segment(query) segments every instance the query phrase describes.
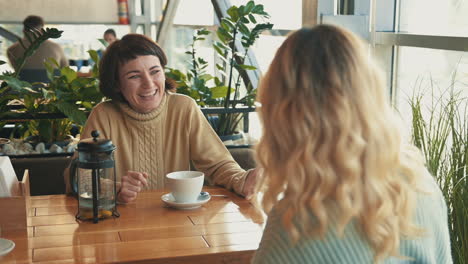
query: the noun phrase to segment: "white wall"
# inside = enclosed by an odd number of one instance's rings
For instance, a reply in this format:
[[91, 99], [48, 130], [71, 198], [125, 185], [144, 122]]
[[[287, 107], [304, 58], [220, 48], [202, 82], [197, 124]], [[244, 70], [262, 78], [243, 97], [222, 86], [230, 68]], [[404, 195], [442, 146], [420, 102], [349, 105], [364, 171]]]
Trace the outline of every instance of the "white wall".
[[112, 24], [118, 22], [118, 9], [117, 0], [0, 0], [0, 23], [10, 23], [12, 22], [21, 23], [25, 17], [32, 14], [42, 16], [47, 24], [80, 23]]

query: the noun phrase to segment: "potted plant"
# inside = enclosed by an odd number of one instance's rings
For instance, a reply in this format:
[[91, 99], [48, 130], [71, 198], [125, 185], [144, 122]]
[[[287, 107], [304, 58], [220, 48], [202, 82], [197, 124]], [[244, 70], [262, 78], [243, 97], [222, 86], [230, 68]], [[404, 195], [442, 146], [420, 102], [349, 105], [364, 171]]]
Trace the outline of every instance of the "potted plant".
[[[468, 147], [468, 98], [454, 91], [454, 80], [446, 91], [442, 91], [441, 95], [436, 95], [434, 87], [430, 87], [432, 91], [429, 100], [431, 104], [427, 107], [423, 105], [424, 97], [422, 92], [413, 96], [410, 101], [412, 113], [412, 139], [414, 143], [423, 153], [429, 171], [434, 176], [442, 191], [448, 208], [448, 223], [454, 263], [468, 263]], [[436, 82], [430, 80], [431, 86]]]
[[[87, 118], [86, 113], [97, 103], [101, 101], [103, 97], [98, 88], [98, 67], [99, 57], [96, 51], [88, 51], [95, 64], [90, 78], [78, 77], [77, 72], [67, 66], [60, 68], [56, 61], [49, 59], [45, 64], [50, 83], [28, 83], [19, 79], [19, 74], [26, 58], [32, 55], [46, 39], [60, 37], [62, 32], [54, 28], [47, 28], [27, 36], [31, 44], [27, 47], [19, 40], [25, 49], [24, 55], [19, 62], [20, 67], [14, 72], [6, 72], [0, 75], [2, 82], [0, 90], [0, 120], [3, 120], [0, 124], [0, 129], [8, 122], [4, 120], [22, 120], [23, 122], [15, 123], [15, 133], [22, 139], [32, 136], [38, 141], [49, 142], [62, 141], [69, 135], [72, 125], [76, 124], [79, 128], [84, 125]], [[15, 101], [21, 103], [12, 107], [11, 103]]]
[[[222, 108], [215, 117], [205, 114], [219, 136], [231, 135], [237, 132], [238, 127], [243, 115], [238, 106], [245, 106], [252, 107], [255, 99], [256, 89], [247, 78], [242, 78], [248, 70], [258, 70], [254, 66], [245, 64], [248, 52], [259, 36], [263, 31], [271, 29], [273, 25], [267, 22], [263, 23], [257, 22], [261, 19], [268, 19], [269, 15], [264, 10], [263, 5], [257, 4], [250, 0], [246, 5], [233, 6], [227, 10], [228, 17], [223, 18], [216, 32], [217, 39], [212, 45], [220, 62], [216, 64], [217, 73], [213, 75], [205, 71], [209, 66], [207, 61], [199, 56], [196, 49], [197, 42], [204, 41], [211, 32], [205, 29], [196, 30], [189, 49], [186, 53], [190, 57], [189, 70], [185, 73], [177, 69], [167, 68], [166, 75], [177, 83], [178, 92], [191, 96], [202, 108], [211, 107]], [[236, 47], [236, 42], [240, 42], [244, 50], [240, 52]]]

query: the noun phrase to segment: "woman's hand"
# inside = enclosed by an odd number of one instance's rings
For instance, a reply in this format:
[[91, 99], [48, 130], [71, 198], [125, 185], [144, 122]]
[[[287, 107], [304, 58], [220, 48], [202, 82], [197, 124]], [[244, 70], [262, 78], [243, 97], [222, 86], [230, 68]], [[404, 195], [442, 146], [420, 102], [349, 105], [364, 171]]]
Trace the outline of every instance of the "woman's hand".
[[122, 176], [121, 183], [121, 187], [117, 199], [121, 203], [128, 203], [136, 199], [137, 195], [142, 189], [148, 185], [147, 178], [148, 180], [148, 174], [144, 172], [143, 173], [131, 171], [128, 171], [126, 175]]
[[261, 173], [261, 169], [257, 168], [248, 173], [246, 177], [247, 177], [244, 183], [242, 194], [247, 200], [251, 199], [254, 193], [256, 185], [260, 181]]

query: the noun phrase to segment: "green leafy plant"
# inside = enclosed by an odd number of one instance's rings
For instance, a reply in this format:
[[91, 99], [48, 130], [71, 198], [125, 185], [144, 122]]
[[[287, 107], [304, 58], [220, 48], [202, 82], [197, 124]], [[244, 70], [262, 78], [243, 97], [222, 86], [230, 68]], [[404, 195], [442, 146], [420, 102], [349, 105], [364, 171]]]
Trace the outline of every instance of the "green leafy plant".
[[[25, 59], [31, 56], [35, 53], [42, 43], [51, 38], [59, 38], [63, 32], [55, 28], [45, 28], [47, 29], [36, 30], [32, 30], [27, 34], [25, 35], [29, 42], [29, 46], [26, 46], [22, 39], [17, 39], [24, 49], [24, 55], [17, 60], [15, 65], [17, 65], [14, 72], [3, 72], [0, 76], [0, 81], [2, 81], [0, 88], [0, 107], [1, 113], [5, 113], [7, 109], [7, 104], [10, 100], [17, 99], [14, 95], [10, 94], [12, 90], [16, 92], [32, 87], [29, 82], [22, 81], [19, 79], [19, 75], [24, 65]], [[7, 63], [0, 60], [0, 65]]]
[[[80, 128], [85, 124], [87, 118], [86, 113], [92, 109], [96, 103], [102, 101], [103, 97], [99, 90], [98, 71], [97, 67], [99, 58], [94, 50], [87, 51], [95, 62], [95, 66], [92, 76], [86, 78], [78, 77], [77, 72], [67, 66], [60, 68], [57, 62], [51, 59], [45, 63], [50, 83], [41, 85], [38, 93], [30, 93], [24, 97], [24, 107], [23, 111], [33, 115], [41, 113], [62, 113], [68, 118], [62, 119], [47, 119], [31, 120], [27, 124], [23, 124], [23, 130], [26, 129], [27, 135], [35, 136], [41, 141], [51, 142], [55, 141], [62, 140], [68, 135], [73, 123]], [[58, 76], [55, 69], [59, 69]]]
[[432, 91], [429, 105], [426, 109], [423, 103], [424, 97], [422, 93], [413, 95], [410, 101], [412, 113], [412, 139], [415, 145], [420, 148], [425, 158], [427, 167], [438, 183], [447, 202], [452, 254], [454, 263], [468, 263], [468, 147], [468, 99], [461, 94], [454, 91], [455, 79], [454, 77], [450, 86], [440, 96], [435, 94], [435, 82], [430, 78], [430, 83]]
[[[186, 54], [190, 56], [188, 73], [184, 73], [179, 70], [168, 68], [166, 74], [169, 78], [175, 80], [178, 86], [178, 92], [188, 95], [195, 99], [201, 107], [218, 107], [235, 109], [239, 105], [252, 106], [255, 98], [256, 89], [246, 77], [246, 71], [258, 69], [254, 66], [246, 64], [246, 60], [249, 50], [263, 31], [271, 29], [273, 25], [269, 23], [260, 23], [256, 20], [269, 18], [262, 5], [250, 1], [245, 5], [233, 6], [227, 10], [228, 16], [222, 19], [219, 27], [216, 32], [217, 40], [212, 45], [220, 61], [216, 65], [217, 73], [216, 77], [206, 72], [209, 63], [199, 56], [196, 49], [197, 42], [204, 41], [211, 32], [205, 29], [200, 29], [195, 32], [190, 47]], [[232, 110], [230, 113], [223, 113], [219, 115], [217, 122], [212, 123], [219, 136], [234, 134], [243, 115]], [[240, 42], [243, 48], [242, 52], [236, 48], [236, 42]], [[245, 92], [241, 93], [241, 88], [245, 88]], [[244, 79], [244, 86], [241, 85]]]
[[[28, 37], [31, 45], [25, 48], [25, 55], [17, 62], [20, 67], [13, 73], [6, 72], [0, 76], [3, 81], [0, 91], [0, 118], [14, 120], [27, 114], [28, 120], [24, 122], [16, 122], [13, 133], [19, 134], [22, 139], [33, 135], [39, 141], [51, 142], [64, 140], [69, 133], [73, 123], [81, 128], [87, 119], [86, 112], [92, 109], [95, 104], [103, 100], [103, 96], [98, 89], [99, 85], [98, 77], [99, 73], [98, 65], [99, 57], [96, 51], [92, 50], [88, 51], [95, 64], [90, 77], [79, 77], [77, 72], [67, 66], [61, 68], [55, 60], [50, 59], [45, 62], [49, 83], [29, 83], [18, 79], [19, 73], [27, 57], [32, 55], [43, 42], [49, 38], [60, 37], [62, 32], [55, 29], [47, 29]], [[49, 118], [40, 118], [41, 114], [63, 115], [64, 118], [53, 117]], [[10, 105], [13, 101], [20, 102], [13, 110]], [[8, 122], [1, 122], [0, 126], [2, 127]]]

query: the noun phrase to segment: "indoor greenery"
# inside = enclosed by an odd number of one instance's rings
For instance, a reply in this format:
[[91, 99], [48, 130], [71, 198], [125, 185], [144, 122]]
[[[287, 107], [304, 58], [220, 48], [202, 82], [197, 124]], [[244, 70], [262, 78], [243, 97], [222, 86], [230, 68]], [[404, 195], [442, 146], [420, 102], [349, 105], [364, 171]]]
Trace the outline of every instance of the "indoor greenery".
[[451, 244], [454, 263], [468, 263], [468, 111], [468, 99], [454, 89], [456, 83], [453, 78], [451, 86], [439, 96], [435, 94], [434, 82], [430, 80], [432, 92], [428, 108], [424, 105], [425, 98], [422, 93], [413, 95], [410, 101], [412, 113], [412, 138], [415, 145], [420, 148], [425, 158], [427, 167], [438, 183], [447, 203]]
[[[263, 31], [271, 29], [273, 25], [267, 22], [263, 23], [258, 21], [269, 19], [268, 13], [264, 11], [263, 5], [250, 1], [245, 5], [230, 7], [227, 11], [228, 16], [223, 18], [216, 32], [217, 40], [213, 42], [212, 46], [216, 52], [219, 63], [216, 63], [216, 75], [207, 74], [208, 62], [198, 55], [196, 47], [197, 42], [204, 41], [211, 32], [205, 29], [196, 30], [189, 49], [186, 53], [189, 57], [189, 70], [185, 73], [176, 69], [167, 68], [166, 75], [177, 82], [178, 92], [191, 96], [202, 107], [221, 107], [225, 109], [236, 109], [239, 105], [252, 106], [255, 98], [256, 89], [246, 77], [246, 70], [257, 70], [254, 66], [245, 64], [249, 50]], [[242, 118], [242, 113], [220, 113], [216, 122], [210, 122], [219, 136], [234, 134]], [[240, 52], [236, 47], [236, 42], [240, 42], [244, 50]]]
[[[72, 125], [76, 124], [79, 128], [84, 125], [87, 118], [85, 112], [91, 110], [94, 105], [102, 100], [103, 96], [98, 89], [98, 69], [99, 57], [96, 51], [90, 50], [88, 52], [95, 63], [92, 73], [90, 77], [79, 77], [77, 72], [67, 66], [60, 68], [56, 60], [50, 59], [45, 62], [49, 83], [28, 83], [19, 79], [19, 74], [24, 64], [25, 59], [33, 54], [44, 41], [50, 38], [59, 38], [62, 32], [54, 28], [47, 28], [26, 35], [30, 44], [28, 47], [19, 39], [20, 43], [25, 49], [24, 56], [19, 59], [15, 72], [3, 72], [0, 77], [3, 82], [0, 89], [0, 120], [13, 120], [23, 117], [27, 114], [28, 120], [24, 122], [16, 122], [13, 133], [24, 139], [32, 136], [38, 141], [52, 142], [64, 140], [69, 135]], [[67, 118], [39, 118], [45, 114], [61, 115]], [[8, 122], [2, 121], [0, 127], [1, 128]], [[12, 102], [18, 103], [13, 109]]]

